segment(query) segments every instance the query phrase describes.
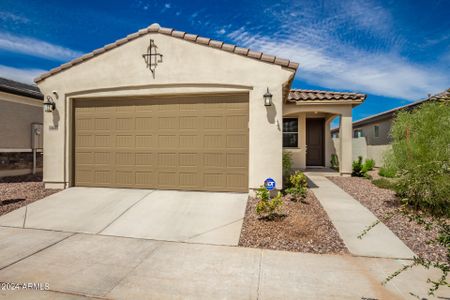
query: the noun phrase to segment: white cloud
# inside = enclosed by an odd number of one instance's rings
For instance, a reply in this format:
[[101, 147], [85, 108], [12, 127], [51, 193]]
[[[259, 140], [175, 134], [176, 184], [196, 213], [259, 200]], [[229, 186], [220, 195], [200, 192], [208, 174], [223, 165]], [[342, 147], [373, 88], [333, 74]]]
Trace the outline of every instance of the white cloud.
[[1, 12], [0, 13], [0, 20], [4, 21], [6, 22], [11, 21], [17, 24], [22, 23], [27, 23], [30, 21], [26, 17], [20, 16], [9, 12], [3, 11]]
[[18, 53], [60, 61], [66, 61], [82, 55], [84, 53], [74, 50], [33, 38], [27, 37], [18, 36], [3, 32], [0, 32], [0, 49]]
[[47, 70], [37, 69], [24, 69], [11, 67], [3, 65], [0, 65], [0, 77], [2, 77], [13, 80], [25, 83], [31, 84], [33, 83], [33, 79], [35, 78], [46, 71]]
[[171, 8], [171, 4], [169, 3], [167, 3], [163, 6], [167, 9], [170, 9]]
[[[359, 1], [348, 0], [344, 3], [350, 3], [347, 10], [340, 9], [335, 7], [329, 8], [328, 14], [321, 15], [319, 19], [315, 7], [309, 7], [303, 3], [301, 8], [290, 8], [286, 10], [274, 9], [267, 10], [274, 21], [267, 24], [264, 28], [247, 26], [232, 30], [227, 30], [226, 36], [239, 45], [292, 60], [301, 64], [297, 73], [297, 79], [316, 85], [332, 89], [357, 91], [390, 97], [412, 100], [416, 100], [424, 97], [429, 93], [436, 93], [448, 88], [450, 83], [447, 75], [439, 66], [423, 65], [409, 61], [391, 49], [400, 46], [394, 43], [401, 43], [401, 37], [392, 36], [391, 17], [389, 13], [381, 7], [365, 2], [358, 6]], [[353, 41], [351, 36], [341, 34], [344, 28], [348, 32], [365, 32], [373, 36], [377, 36], [383, 40], [382, 46], [374, 45], [359, 45]], [[293, 19], [291, 11], [296, 11], [297, 16]]]

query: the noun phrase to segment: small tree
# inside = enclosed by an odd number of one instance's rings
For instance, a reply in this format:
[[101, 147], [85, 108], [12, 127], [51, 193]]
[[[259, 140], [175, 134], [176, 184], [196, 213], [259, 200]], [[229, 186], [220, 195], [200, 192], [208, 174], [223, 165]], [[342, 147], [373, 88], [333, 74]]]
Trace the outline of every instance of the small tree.
[[399, 196], [403, 198], [406, 203], [416, 208], [426, 209], [435, 214], [450, 216], [450, 107], [448, 102], [429, 102], [410, 112], [404, 111], [398, 113], [391, 128], [392, 144], [392, 150], [386, 157], [386, 164], [398, 171], [399, 179], [397, 187]]
[[287, 151], [283, 151], [282, 155], [282, 159], [283, 177], [283, 183], [286, 185], [290, 176], [292, 172], [292, 153]]
[[256, 212], [260, 217], [265, 219], [272, 220], [278, 215], [282, 205], [283, 204], [281, 192], [278, 192], [274, 198], [270, 199], [270, 191], [268, 191], [266, 187], [262, 186], [256, 191], [256, 196], [259, 201], [256, 206]]
[[291, 175], [289, 179], [290, 183], [290, 187], [286, 189], [286, 192], [291, 195], [294, 196], [294, 199], [297, 200], [300, 198], [305, 198], [307, 194], [307, 188], [308, 186], [307, 179], [303, 172], [299, 171], [296, 171], [295, 173]]

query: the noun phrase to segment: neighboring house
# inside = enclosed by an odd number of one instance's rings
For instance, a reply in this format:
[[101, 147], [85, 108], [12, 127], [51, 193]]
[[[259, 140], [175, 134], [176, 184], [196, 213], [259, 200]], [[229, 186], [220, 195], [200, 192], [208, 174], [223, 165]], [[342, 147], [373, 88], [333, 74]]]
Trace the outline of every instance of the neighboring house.
[[63, 188], [72, 186], [119, 187], [246, 192], [258, 188], [269, 176], [275, 180], [279, 189], [282, 184], [282, 149], [294, 152], [294, 166], [300, 168], [311, 166], [327, 166], [333, 149], [328, 126], [334, 117], [341, 116], [341, 173], [347, 175], [351, 173], [352, 144], [352, 108], [364, 101], [366, 95], [320, 91], [290, 90], [298, 64], [284, 59], [191, 34], [153, 25], [49, 71], [34, 80], [46, 97], [44, 119], [44, 181], [47, 188]]
[[[361, 119], [353, 123], [353, 160], [357, 159], [358, 156], [362, 156], [364, 159], [369, 158], [375, 160], [376, 166], [382, 166], [383, 162], [383, 155], [390, 147], [391, 139], [390, 132], [393, 121], [397, 112], [412, 110], [424, 103], [430, 101], [442, 100], [446, 101], [450, 101], [450, 88], [448, 90], [421, 100], [409, 104]], [[339, 128], [335, 128], [331, 130], [332, 137], [335, 139], [335, 144], [339, 145]]]
[[42, 169], [42, 155], [33, 153], [33, 148], [37, 151], [41, 152], [42, 148], [42, 135], [41, 135], [43, 119], [42, 104], [43, 96], [36, 86], [26, 84], [3, 78], [0, 78], [0, 177], [26, 174], [33, 172], [33, 158], [35, 155], [35, 167]]

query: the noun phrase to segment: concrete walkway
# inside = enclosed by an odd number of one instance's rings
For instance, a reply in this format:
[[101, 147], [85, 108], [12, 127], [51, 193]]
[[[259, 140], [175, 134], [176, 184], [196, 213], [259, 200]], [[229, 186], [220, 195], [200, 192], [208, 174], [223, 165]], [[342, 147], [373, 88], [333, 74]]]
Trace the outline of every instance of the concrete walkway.
[[356, 237], [368, 226], [378, 220], [373, 213], [363, 206], [360, 202], [356, 200], [318, 172], [304, 172], [310, 181], [311, 189], [325, 210], [349, 250], [353, 255], [370, 257], [393, 258], [410, 259], [415, 255], [391, 230], [382, 223], [379, 224], [369, 231], [361, 240]]
[[[44, 291], [22, 290], [0, 290], [0, 299], [85, 299], [95, 297], [103, 299], [378, 299], [416, 299], [408, 293], [427, 297], [427, 278], [437, 279], [439, 275], [437, 271], [418, 268], [405, 272], [384, 286], [379, 283], [387, 276], [401, 267], [405, 262], [400, 260], [332, 255], [320, 255], [224, 246], [171, 242], [110, 236], [98, 234], [74, 234], [50, 231], [0, 227], [0, 281], [6, 283], [35, 283], [48, 284], [49, 290]], [[450, 289], [440, 289], [436, 296], [450, 295]]]

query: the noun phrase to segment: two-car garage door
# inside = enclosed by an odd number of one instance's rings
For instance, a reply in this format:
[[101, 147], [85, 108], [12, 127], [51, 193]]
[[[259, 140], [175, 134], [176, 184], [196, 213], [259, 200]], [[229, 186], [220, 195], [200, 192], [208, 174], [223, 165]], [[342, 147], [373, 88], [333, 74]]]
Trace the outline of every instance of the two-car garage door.
[[248, 95], [233, 95], [186, 96], [151, 98], [91, 99], [75, 100], [73, 109], [74, 117], [74, 186], [151, 188], [166, 189], [246, 192], [248, 188]]

